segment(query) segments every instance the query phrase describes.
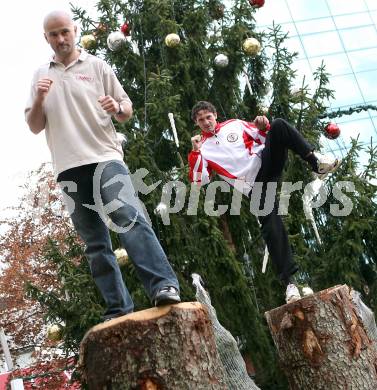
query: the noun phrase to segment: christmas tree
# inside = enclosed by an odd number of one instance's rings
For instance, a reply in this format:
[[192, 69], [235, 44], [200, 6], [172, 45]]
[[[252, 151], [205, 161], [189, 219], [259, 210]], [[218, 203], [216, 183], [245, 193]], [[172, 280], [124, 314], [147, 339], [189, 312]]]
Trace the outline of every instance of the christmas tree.
[[[74, 17], [82, 25], [81, 46], [110, 63], [133, 102], [134, 114], [131, 120], [116, 128], [126, 137], [125, 160], [133, 173], [142, 167], [144, 184], [139, 193], [155, 230], [179, 278], [183, 300], [194, 300], [190, 275], [194, 272], [200, 274], [205, 282], [220, 321], [236, 338], [244, 356], [252, 360], [256, 373], [256, 383], [263, 389], [286, 389], [286, 383], [276, 364], [275, 351], [263, 316], [264, 312], [285, 302], [282, 288], [269, 265], [266, 273], [261, 273], [264, 248], [256, 217], [250, 212], [248, 199], [243, 198], [240, 213], [234, 214], [229, 206], [225, 213], [208, 213], [209, 209], [216, 210], [219, 205], [230, 205], [235, 192], [217, 193], [215, 205], [207, 205], [205, 187], [198, 191], [190, 187], [186, 157], [191, 148], [190, 137], [197, 133], [190, 118], [190, 109], [198, 100], [209, 100], [217, 106], [220, 121], [236, 117], [251, 121], [258, 115], [266, 114], [271, 121], [279, 116], [292, 123], [318, 150], [320, 136], [323, 132], [326, 106], [333, 93], [327, 87], [328, 80], [325, 67], [320, 67], [315, 74], [316, 88], [309, 90], [304, 81], [301, 90], [293, 92], [295, 74], [291, 68], [294, 56], [284, 48], [285, 37], [278, 26], [262, 33], [256, 33], [254, 13], [259, 11], [245, 0], [228, 3], [217, 0], [199, 1], [148, 0], [141, 1], [99, 0], [96, 19], [90, 18], [85, 10], [73, 6]], [[318, 290], [337, 284], [347, 283], [363, 293], [367, 303], [375, 310], [377, 240], [375, 192], [376, 150], [370, 147], [370, 162], [364, 168], [356, 165], [359, 148], [356, 139], [339, 171], [326, 182], [322, 191], [328, 197], [323, 207], [313, 209], [313, 218], [322, 242], [318, 242], [311, 221], [304, 212], [301, 190], [292, 193], [285, 221], [300, 269], [298, 279]], [[64, 323], [64, 346], [68, 352], [77, 353], [79, 343], [85, 331], [99, 320], [102, 302], [88, 276], [88, 270], [79, 245], [68, 233], [64, 241], [55, 236], [48, 244], [45, 260], [55, 264], [61, 286], [50, 291], [35, 285], [29, 285], [29, 295], [40, 302], [45, 309], [50, 323]], [[149, 302], [135, 274], [131, 260], [120, 266], [138, 310], [150, 306]], [[313, 180], [309, 167], [290, 154], [283, 181], [296, 183], [302, 181], [302, 189]], [[353, 207], [347, 209], [347, 200], [338, 198], [336, 189], [346, 195]], [[190, 209], [190, 203], [197, 195], [199, 199], [197, 210]], [[177, 138], [172, 129], [168, 113], [173, 113]], [[340, 181], [353, 183], [353, 187], [336, 187]], [[119, 248], [119, 240], [113, 232], [113, 247]]]

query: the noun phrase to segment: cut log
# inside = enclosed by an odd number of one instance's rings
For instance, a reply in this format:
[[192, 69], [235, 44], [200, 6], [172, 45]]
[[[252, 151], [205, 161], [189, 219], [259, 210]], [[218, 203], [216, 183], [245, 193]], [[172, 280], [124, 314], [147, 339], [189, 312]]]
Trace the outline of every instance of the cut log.
[[279, 362], [287, 377], [291, 389], [330, 390], [373, 390], [377, 389], [377, 348], [374, 340], [369, 339], [361, 321], [357, 315], [356, 307], [351, 300], [349, 287], [345, 285], [330, 288], [292, 303], [277, 308], [265, 313], [270, 330], [278, 352]]
[[161, 390], [226, 389], [223, 371], [216, 347], [212, 326], [209, 320], [206, 308], [198, 302], [187, 302], [174, 305], [169, 305], [158, 308], [154, 308], [129, 314], [98, 325], [89, 330], [82, 341], [80, 355], [80, 366], [84, 380], [90, 389], [124, 390], [130, 389]]

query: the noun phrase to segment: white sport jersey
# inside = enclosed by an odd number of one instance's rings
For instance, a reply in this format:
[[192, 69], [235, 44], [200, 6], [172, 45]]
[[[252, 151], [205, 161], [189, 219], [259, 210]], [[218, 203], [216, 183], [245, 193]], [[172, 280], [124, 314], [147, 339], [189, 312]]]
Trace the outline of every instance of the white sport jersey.
[[188, 156], [188, 160], [190, 169], [189, 173], [189, 177], [191, 181], [202, 185], [207, 184], [215, 172], [222, 178], [234, 186], [236, 180], [244, 182], [242, 191], [246, 196], [250, 193], [261, 165], [261, 153], [264, 148], [266, 136], [270, 126], [268, 125], [266, 131], [258, 130], [254, 123], [244, 121], [236, 119], [232, 119], [222, 123], [218, 123], [213, 133], [202, 131], [202, 145], [200, 151], [191, 151]]

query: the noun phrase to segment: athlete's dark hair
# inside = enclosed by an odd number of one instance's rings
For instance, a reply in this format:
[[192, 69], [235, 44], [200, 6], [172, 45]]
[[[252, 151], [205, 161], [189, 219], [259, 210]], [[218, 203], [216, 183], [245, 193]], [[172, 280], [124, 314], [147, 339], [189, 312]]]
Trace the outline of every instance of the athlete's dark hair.
[[196, 117], [199, 111], [204, 110], [214, 113], [218, 112], [217, 111], [216, 108], [212, 103], [205, 101], [198, 101], [193, 107], [191, 111], [191, 117], [194, 122], [196, 121]]

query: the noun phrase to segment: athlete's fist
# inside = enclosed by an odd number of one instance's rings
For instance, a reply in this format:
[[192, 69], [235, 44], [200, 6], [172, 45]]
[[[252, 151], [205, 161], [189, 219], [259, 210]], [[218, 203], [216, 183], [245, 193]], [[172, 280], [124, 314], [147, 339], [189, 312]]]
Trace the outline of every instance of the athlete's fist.
[[193, 150], [196, 151], [200, 150], [200, 149], [202, 145], [202, 139], [201, 135], [196, 135], [191, 138], [191, 139]]
[[266, 116], [258, 116], [254, 119], [254, 123], [258, 129], [263, 131], [264, 129], [265, 131], [269, 124], [269, 121]]

